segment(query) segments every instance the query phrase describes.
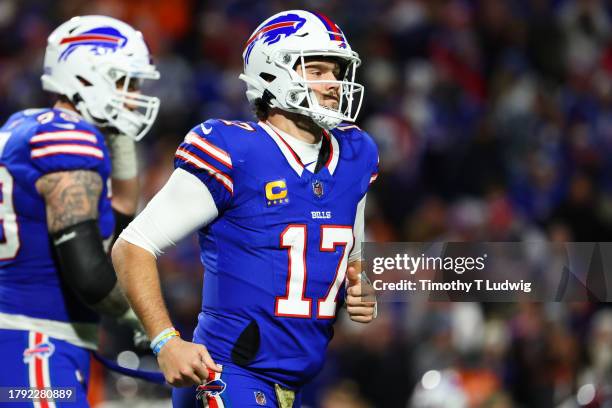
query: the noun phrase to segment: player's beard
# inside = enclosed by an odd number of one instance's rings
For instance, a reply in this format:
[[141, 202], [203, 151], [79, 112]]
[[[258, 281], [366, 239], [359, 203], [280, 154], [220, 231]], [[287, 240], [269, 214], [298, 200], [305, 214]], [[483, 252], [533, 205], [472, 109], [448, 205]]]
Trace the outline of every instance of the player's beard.
[[339, 97], [337, 92], [330, 92], [325, 94], [321, 94], [321, 97], [322, 101], [320, 101], [320, 106], [330, 110], [337, 111], [339, 106]]

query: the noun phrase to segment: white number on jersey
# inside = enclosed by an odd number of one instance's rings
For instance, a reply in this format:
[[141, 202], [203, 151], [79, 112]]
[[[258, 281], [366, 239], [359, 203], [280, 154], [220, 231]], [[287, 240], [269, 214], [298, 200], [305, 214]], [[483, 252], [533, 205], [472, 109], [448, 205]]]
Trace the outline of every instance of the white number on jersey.
[[[307, 277], [306, 257], [307, 229], [306, 225], [289, 225], [281, 234], [281, 247], [288, 250], [289, 261], [285, 296], [276, 298], [275, 312], [276, 316], [310, 318], [312, 299], [305, 297]], [[349, 252], [352, 247], [354, 239], [351, 226], [339, 226], [327, 225], [321, 227], [321, 237], [320, 252], [334, 252], [337, 246], [343, 246], [343, 253], [337, 266], [333, 281], [330, 285], [324, 298], [317, 300], [317, 318], [323, 318], [327, 319], [335, 317], [337, 304], [336, 299], [339, 290], [345, 279]]]
[[5, 167], [0, 167], [0, 189], [1, 193], [0, 202], [0, 228], [3, 232], [3, 236], [0, 241], [0, 260], [8, 260], [13, 258], [17, 255], [20, 245], [18, 226], [16, 216], [13, 205], [13, 177]]

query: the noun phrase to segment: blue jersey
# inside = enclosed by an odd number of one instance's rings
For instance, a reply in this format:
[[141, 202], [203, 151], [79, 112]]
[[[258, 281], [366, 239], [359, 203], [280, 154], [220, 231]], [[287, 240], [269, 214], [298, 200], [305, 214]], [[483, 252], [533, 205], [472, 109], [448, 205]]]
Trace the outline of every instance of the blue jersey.
[[76, 299], [61, 282], [47, 226], [45, 202], [34, 186], [38, 179], [46, 174], [60, 171], [89, 170], [99, 173], [105, 186], [99, 201], [99, 227], [104, 239], [112, 236], [114, 224], [107, 185], [110, 172], [110, 161], [104, 138], [96, 128], [75, 114], [60, 109], [31, 109], [13, 114], [0, 131], [0, 313], [63, 322], [95, 322], [96, 315]]
[[338, 309], [344, 301], [346, 268], [354, 240], [353, 231], [358, 203], [364, 197], [372, 180], [376, 178], [378, 164], [377, 147], [369, 136], [354, 125], [343, 125], [324, 135], [319, 170], [314, 174], [306, 169], [290, 146], [268, 124], [209, 120], [191, 130], [176, 152], [175, 165], [197, 176], [211, 193], [219, 212], [217, 219], [199, 231], [201, 259], [205, 269], [202, 310], [194, 338], [204, 343], [218, 363], [240, 366], [259, 376], [289, 387], [297, 387], [311, 379], [321, 368]]

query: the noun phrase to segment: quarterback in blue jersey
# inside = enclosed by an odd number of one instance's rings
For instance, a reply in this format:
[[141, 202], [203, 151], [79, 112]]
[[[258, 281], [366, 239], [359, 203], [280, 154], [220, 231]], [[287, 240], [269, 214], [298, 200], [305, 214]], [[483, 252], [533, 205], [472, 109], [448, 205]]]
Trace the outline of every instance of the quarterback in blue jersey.
[[[0, 361], [0, 386], [18, 389], [34, 388], [41, 390], [49, 387], [57, 391], [33, 402], [9, 405], [48, 408], [65, 406], [86, 407], [90, 351], [97, 348], [97, 324], [99, 314], [106, 314], [128, 324], [144, 337], [143, 329], [120, 289], [107, 251], [116, 229], [128, 224], [136, 211], [138, 188], [134, 141], [146, 134], [157, 114], [159, 99], [139, 94], [134, 87], [139, 79], [158, 77], [141, 34], [123, 22], [104, 16], [85, 16], [74, 18], [58, 27], [48, 38], [42, 81], [44, 89], [58, 96], [53, 108], [25, 110], [12, 115], [0, 130]], [[70, 402], [66, 401], [68, 387], [72, 393]], [[106, 127], [106, 138], [99, 130]], [[63, 400], [58, 392], [64, 388]]]
[[[374, 318], [375, 302], [362, 299], [360, 255], [366, 192], [377, 176], [378, 160], [377, 149], [372, 139], [354, 124], [361, 102], [364, 88], [353, 80], [360, 61], [338, 26], [323, 14], [297, 10], [278, 13], [262, 23], [245, 44], [243, 80], [247, 83], [247, 96], [254, 108], [259, 122], [208, 120], [190, 129], [175, 155], [175, 170], [166, 185], [121, 235], [113, 250], [113, 259], [120, 282], [152, 340], [152, 346], [168, 382], [180, 388], [173, 393], [174, 406], [201, 406], [203, 400], [211, 407], [241, 407], [249, 406], [300, 407], [300, 389], [320, 371], [339, 309], [345, 302], [351, 319], [366, 323]], [[160, 293], [155, 258], [167, 247], [196, 229], [199, 235], [201, 258], [205, 270], [202, 308], [192, 343], [183, 341], [172, 325]]]

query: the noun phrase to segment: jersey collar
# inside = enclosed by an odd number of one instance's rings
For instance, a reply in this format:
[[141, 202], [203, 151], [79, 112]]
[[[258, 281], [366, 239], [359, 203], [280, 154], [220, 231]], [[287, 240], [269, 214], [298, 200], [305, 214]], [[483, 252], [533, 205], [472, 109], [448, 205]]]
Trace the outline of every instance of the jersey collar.
[[[267, 122], [259, 121], [258, 123], [261, 127], [272, 139], [276, 144], [288, 163], [297, 174], [301, 177], [305, 168], [305, 167], [298, 156], [275, 128]], [[339, 159], [339, 145], [337, 140], [331, 132], [324, 131], [324, 143], [328, 143], [331, 151], [328, 159], [324, 167], [326, 167], [331, 175], [333, 175], [337, 166]]]

